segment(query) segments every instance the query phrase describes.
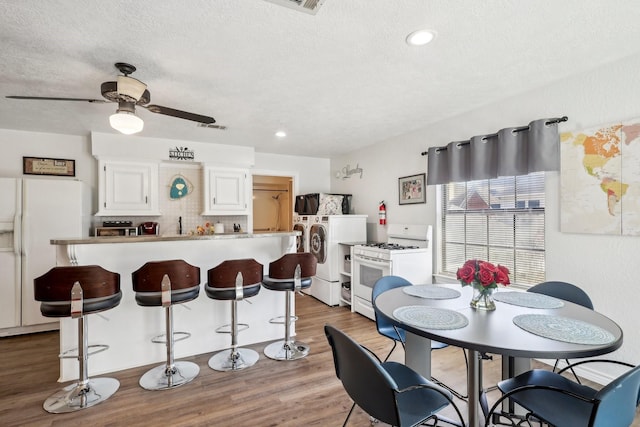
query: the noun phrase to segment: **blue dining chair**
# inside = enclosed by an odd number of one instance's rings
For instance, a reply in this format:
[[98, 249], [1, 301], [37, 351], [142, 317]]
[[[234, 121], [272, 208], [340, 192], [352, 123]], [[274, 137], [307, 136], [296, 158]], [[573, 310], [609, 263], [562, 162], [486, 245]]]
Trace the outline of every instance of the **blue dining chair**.
[[639, 399], [640, 387], [640, 367], [617, 361], [602, 360], [588, 360], [577, 362], [573, 366], [588, 363], [612, 363], [632, 368], [599, 390], [575, 382], [561, 375], [567, 368], [557, 372], [540, 369], [535, 369], [498, 383], [498, 387], [504, 394], [492, 407], [485, 421], [485, 426], [489, 426], [495, 412], [505, 399], [510, 399], [530, 412], [525, 416], [527, 420], [534, 419], [556, 426], [607, 427], [627, 427], [631, 425], [635, 417]]
[[[548, 281], [540, 283], [529, 288], [527, 292], [537, 293], [553, 297], [577, 304], [592, 310], [594, 310], [594, 306], [589, 296], [585, 291], [573, 284], [561, 281]], [[571, 367], [570, 371], [573, 375], [578, 383], [581, 384], [580, 380], [575, 371]], [[557, 370], [560, 359], [556, 359], [553, 368], [553, 373]], [[569, 360], [565, 359], [566, 365], [571, 365]]]
[[[434, 421], [435, 426], [439, 420], [453, 425], [466, 426], [459, 409], [452, 400], [452, 394], [445, 389], [426, 379], [405, 365], [397, 362], [382, 362], [375, 354], [365, 347], [360, 345], [340, 330], [330, 325], [325, 325], [324, 330], [332, 351], [336, 375], [347, 393], [354, 402], [343, 424], [346, 426], [356, 404], [372, 417], [379, 421], [399, 427], [420, 425], [428, 420]], [[436, 414], [450, 405], [454, 408], [460, 423]]]
[[[397, 327], [385, 316], [381, 314], [375, 305], [375, 299], [382, 293], [388, 290], [400, 287], [408, 286], [412, 286], [412, 283], [402, 277], [393, 275], [389, 276], [384, 276], [375, 282], [372, 292], [372, 298], [377, 331], [382, 335], [393, 340], [393, 346], [383, 361], [387, 361], [395, 349], [399, 341], [404, 348], [406, 336], [405, 330]], [[438, 380], [432, 376], [431, 380], [450, 391], [457, 397], [463, 400], [469, 396], [460, 393]], [[431, 351], [448, 347], [448, 344], [432, 340], [431, 343]], [[466, 353], [462, 350], [465, 360], [465, 364], [468, 369], [468, 363]]]

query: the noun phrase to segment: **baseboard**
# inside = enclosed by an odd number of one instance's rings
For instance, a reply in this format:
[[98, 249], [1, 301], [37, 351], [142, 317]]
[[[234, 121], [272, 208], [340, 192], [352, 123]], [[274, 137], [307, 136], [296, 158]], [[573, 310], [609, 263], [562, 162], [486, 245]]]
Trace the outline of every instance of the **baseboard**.
[[[609, 383], [617, 377], [617, 375], [612, 375], [595, 369], [596, 364], [589, 366], [589, 363], [575, 368], [574, 369], [578, 376], [601, 385], [605, 385]], [[549, 366], [552, 368], [555, 363], [555, 360], [543, 359], [536, 359], [536, 360]], [[567, 366], [566, 361], [560, 360], [558, 364], [558, 369], [561, 369]], [[570, 360], [570, 362], [575, 362], [578, 360]]]
[[59, 328], [59, 322], [57, 321], [54, 323], [48, 323], [36, 325], [28, 326], [23, 326], [1, 329], [0, 330], [0, 337], [6, 337], [10, 336], [41, 332], [47, 331], [58, 330]]

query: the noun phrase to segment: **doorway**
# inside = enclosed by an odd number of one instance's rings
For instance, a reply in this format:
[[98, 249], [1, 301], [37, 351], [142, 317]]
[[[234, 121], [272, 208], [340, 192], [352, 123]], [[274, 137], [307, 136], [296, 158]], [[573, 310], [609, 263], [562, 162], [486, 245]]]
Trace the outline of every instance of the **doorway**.
[[292, 231], [293, 227], [293, 205], [292, 201], [293, 187], [293, 178], [284, 176], [253, 175], [253, 232]]

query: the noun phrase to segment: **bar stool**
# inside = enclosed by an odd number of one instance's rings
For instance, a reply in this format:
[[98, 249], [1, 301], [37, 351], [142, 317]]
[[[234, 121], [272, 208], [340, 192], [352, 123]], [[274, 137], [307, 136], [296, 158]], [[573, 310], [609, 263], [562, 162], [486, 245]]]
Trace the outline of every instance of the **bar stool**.
[[155, 343], [161, 343], [166, 345], [166, 363], [149, 370], [139, 380], [140, 386], [148, 390], [165, 390], [177, 387], [187, 383], [194, 379], [199, 374], [199, 366], [193, 362], [185, 361], [174, 361], [174, 343], [189, 338], [190, 334], [186, 332], [173, 332], [173, 305], [189, 302], [197, 298], [200, 290], [200, 269], [182, 260], [148, 262], [132, 274], [133, 289], [136, 293], [135, 298], [138, 305], [145, 307], [163, 307], [165, 311], [165, 334], [154, 337], [151, 341]]
[[285, 340], [274, 342], [265, 347], [264, 354], [271, 359], [280, 360], [295, 360], [305, 357], [309, 351], [309, 345], [292, 340], [290, 333], [291, 323], [297, 321], [297, 316], [291, 316], [291, 296], [294, 292], [298, 292], [311, 286], [312, 278], [316, 273], [317, 259], [312, 253], [290, 253], [269, 264], [269, 275], [263, 278], [262, 285], [267, 289], [275, 291], [285, 291], [285, 310], [284, 321], [282, 317], [271, 319], [269, 323], [283, 323], [285, 328]]
[[249, 328], [247, 324], [239, 324], [237, 318], [237, 301], [257, 295], [260, 290], [260, 286], [263, 273], [263, 265], [252, 259], [241, 259], [237, 260], [226, 260], [208, 271], [208, 282], [205, 286], [205, 290], [208, 297], [214, 299], [231, 301], [231, 324], [222, 326], [216, 329], [216, 333], [231, 333], [231, 348], [217, 353], [210, 358], [208, 364], [212, 369], [222, 371], [240, 370], [254, 365], [259, 358], [258, 353], [250, 349], [238, 348], [237, 339], [239, 331]]
[[62, 358], [76, 358], [79, 363], [79, 380], [55, 393], [45, 400], [43, 407], [49, 413], [67, 413], [91, 407], [107, 399], [117, 391], [120, 384], [118, 380], [111, 378], [88, 378], [88, 357], [108, 349], [109, 345], [88, 345], [88, 328], [87, 315], [111, 309], [119, 305], [122, 295], [120, 288], [120, 275], [106, 270], [99, 266], [55, 267], [34, 280], [34, 299], [41, 302], [40, 309], [43, 316], [60, 318], [69, 317], [78, 320], [78, 348], [64, 352], [58, 356]]

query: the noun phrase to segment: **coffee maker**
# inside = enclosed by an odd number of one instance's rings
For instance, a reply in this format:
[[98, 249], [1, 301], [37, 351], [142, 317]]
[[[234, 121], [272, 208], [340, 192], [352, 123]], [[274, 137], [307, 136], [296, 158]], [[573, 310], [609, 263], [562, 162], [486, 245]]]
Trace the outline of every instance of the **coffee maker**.
[[139, 235], [159, 235], [159, 224], [156, 222], [145, 222], [139, 225]]

